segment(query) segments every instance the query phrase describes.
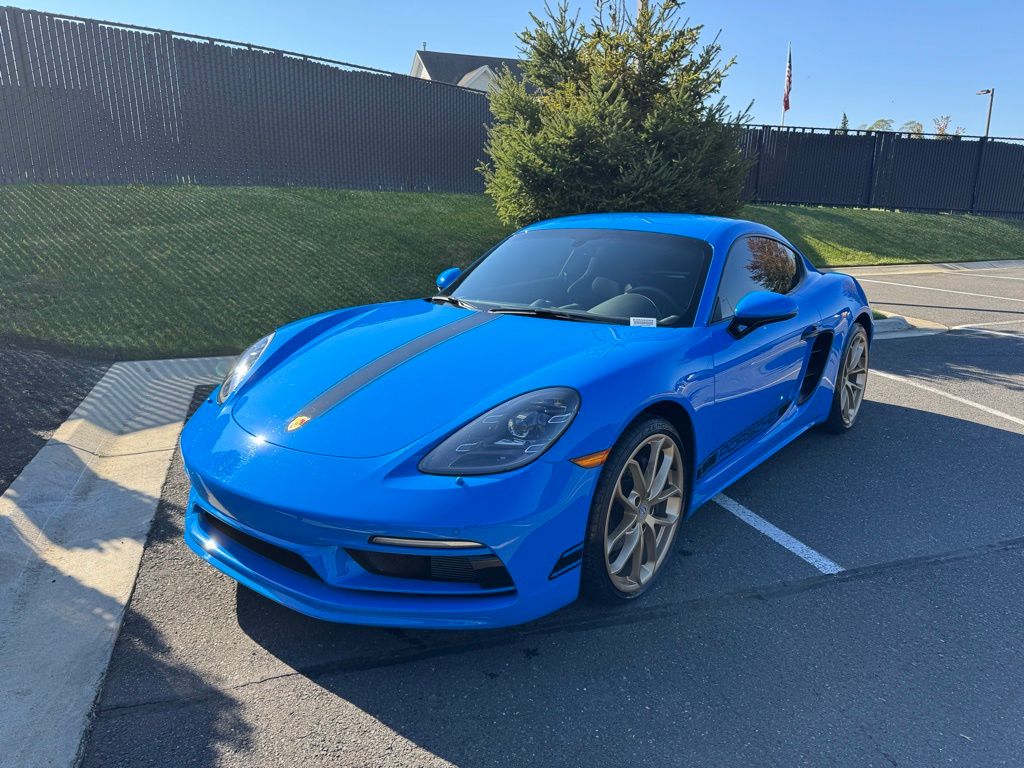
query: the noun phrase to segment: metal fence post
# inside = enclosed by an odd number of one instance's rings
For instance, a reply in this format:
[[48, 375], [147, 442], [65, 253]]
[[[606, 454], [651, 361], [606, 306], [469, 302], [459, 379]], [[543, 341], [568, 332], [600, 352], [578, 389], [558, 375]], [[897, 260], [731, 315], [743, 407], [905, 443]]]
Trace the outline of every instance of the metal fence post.
[[978, 139], [977, 157], [974, 170], [970, 203], [968, 212], [972, 214], [976, 212], [978, 194], [982, 173], [982, 164], [987, 144], [989, 140], [987, 136]]
[[264, 150], [264, 132], [262, 128], [262, 118], [263, 114], [260, 81], [260, 71], [258, 65], [257, 54], [254, 50], [252, 45], [247, 45], [249, 70], [252, 80], [252, 90], [254, 103], [256, 144], [257, 148], [258, 164], [255, 175], [256, 183], [260, 185], [266, 184], [265, 179], [269, 176], [266, 172], [266, 154]]
[[17, 131], [22, 150], [21, 157], [22, 165], [17, 174], [23, 180], [31, 182], [46, 181], [41, 176], [39, 170], [40, 164], [36, 159], [36, 150], [33, 127], [28, 123], [33, 111], [29, 105], [29, 94], [35, 78], [34, 72], [30, 71], [27, 51], [25, 49], [25, 32], [21, 10], [12, 7], [6, 9], [9, 13], [12, 54], [17, 74], [17, 83], [12, 90], [12, 97], [16, 100], [17, 114], [10, 122], [12, 137], [15, 129], [15, 121], [21, 121]]
[[761, 126], [759, 129], [759, 134], [757, 146], [757, 155], [755, 168], [754, 193], [754, 202], [761, 202], [761, 174], [762, 158], [766, 139], [767, 127]]
[[878, 132], [872, 132], [873, 141], [868, 174], [868, 184], [865, 196], [864, 207], [871, 208], [874, 202], [878, 168], [878, 156], [881, 151], [881, 146], [882, 134]]

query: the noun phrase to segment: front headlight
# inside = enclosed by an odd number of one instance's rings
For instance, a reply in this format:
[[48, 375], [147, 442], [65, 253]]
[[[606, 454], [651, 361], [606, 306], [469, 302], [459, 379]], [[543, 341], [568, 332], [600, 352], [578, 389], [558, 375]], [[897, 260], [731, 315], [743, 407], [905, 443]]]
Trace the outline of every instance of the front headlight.
[[579, 409], [580, 397], [575, 390], [565, 387], [554, 387], [530, 392], [507, 401], [476, 418], [448, 437], [423, 458], [419, 465], [420, 472], [439, 475], [481, 475], [507, 471], [520, 467], [536, 459], [554, 443], [568, 427]]
[[227, 375], [218, 392], [217, 400], [222, 405], [247, 377], [255, 364], [273, 339], [273, 332], [258, 340], [241, 354]]

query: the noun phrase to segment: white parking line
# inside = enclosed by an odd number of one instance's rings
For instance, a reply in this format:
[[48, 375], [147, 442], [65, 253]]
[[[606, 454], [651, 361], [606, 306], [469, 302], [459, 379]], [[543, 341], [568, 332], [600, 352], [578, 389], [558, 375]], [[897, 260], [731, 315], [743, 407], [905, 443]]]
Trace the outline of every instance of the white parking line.
[[950, 329], [953, 330], [957, 330], [1006, 337], [1024, 340], [1024, 335], [994, 330], [986, 328], [964, 327], [966, 328], [962, 328]]
[[1018, 319], [1012, 320], [997, 321], [980, 323], [964, 324], [951, 327], [951, 330], [976, 329], [992, 326], [1024, 323], [1024, 317]]
[[822, 573], [829, 574], [834, 574], [844, 570], [841, 566], [820, 553], [804, 544], [733, 499], [723, 494], [719, 494], [712, 499], [717, 504], [744, 522], [751, 526], [811, 565]]
[[963, 276], [991, 279], [1024, 280], [1024, 277], [999, 275], [978, 274], [968, 271], [963, 271], [955, 273], [958, 277]]
[[885, 281], [860, 278], [858, 282], [881, 284], [893, 286], [940, 292], [963, 295], [974, 297], [986, 298], [1001, 301], [1006, 301], [1024, 303], [1024, 299], [997, 296], [947, 289]]
[[906, 377], [873, 369], [870, 375], [897, 381], [949, 399], [982, 411], [994, 416], [1004, 419], [1020, 426], [1024, 426], [1024, 419], [1011, 415], [982, 404], [957, 396], [928, 385], [923, 384]]

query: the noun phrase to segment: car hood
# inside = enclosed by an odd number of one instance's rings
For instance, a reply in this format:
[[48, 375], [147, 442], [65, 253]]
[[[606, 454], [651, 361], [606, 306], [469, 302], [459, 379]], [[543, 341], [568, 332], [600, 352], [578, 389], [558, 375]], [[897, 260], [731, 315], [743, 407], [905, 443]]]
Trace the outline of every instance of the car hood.
[[[316, 318], [271, 347], [234, 399], [232, 413], [239, 426], [260, 439], [284, 447], [312, 453], [348, 457], [373, 457], [391, 453], [424, 438], [443, 435], [504, 400], [533, 389], [550, 386], [580, 386], [592, 376], [614, 364], [608, 359], [621, 354], [627, 341], [664, 330], [484, 313], [415, 300], [341, 311]], [[298, 427], [296, 417], [310, 417]]]

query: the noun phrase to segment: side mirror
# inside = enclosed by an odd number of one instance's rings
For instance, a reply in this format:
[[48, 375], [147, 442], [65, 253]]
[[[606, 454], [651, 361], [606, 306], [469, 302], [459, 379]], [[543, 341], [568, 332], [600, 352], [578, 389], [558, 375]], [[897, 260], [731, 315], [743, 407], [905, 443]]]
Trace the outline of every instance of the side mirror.
[[438, 291], [443, 291], [455, 281], [461, 274], [461, 269], [457, 267], [451, 267], [438, 274], [435, 281]]
[[797, 315], [798, 307], [795, 301], [789, 296], [768, 291], [754, 291], [743, 297], [736, 306], [729, 330], [734, 337], [740, 338], [761, 326], [790, 319]]

